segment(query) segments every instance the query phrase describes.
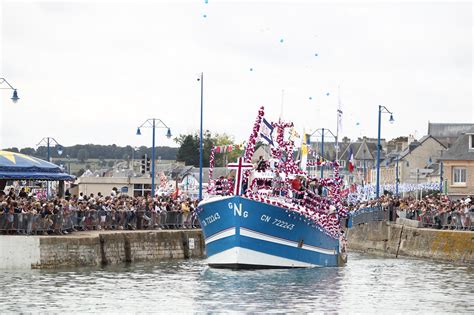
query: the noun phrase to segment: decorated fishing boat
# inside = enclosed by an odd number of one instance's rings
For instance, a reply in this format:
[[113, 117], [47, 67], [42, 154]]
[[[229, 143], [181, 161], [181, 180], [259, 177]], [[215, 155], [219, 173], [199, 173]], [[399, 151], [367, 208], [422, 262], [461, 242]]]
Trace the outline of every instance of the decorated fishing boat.
[[[318, 178], [309, 176], [306, 171], [304, 142], [300, 161], [293, 158], [294, 141], [289, 137], [285, 141], [285, 129], [292, 128], [293, 123], [269, 122], [264, 118], [264, 108], [261, 107], [243, 155], [234, 163], [228, 164], [228, 168], [235, 170], [235, 176], [231, 178], [220, 178], [210, 181], [208, 188], [208, 197], [200, 202], [197, 213], [205, 238], [208, 265], [212, 267], [237, 269], [318, 267], [343, 265], [347, 260], [341, 223], [347, 212], [341, 201], [341, 181], [337, 162], [318, 160], [314, 164], [333, 168], [333, 178]], [[255, 166], [251, 162], [258, 139], [267, 141], [271, 149], [271, 158]], [[214, 149], [211, 153], [210, 178], [212, 178], [214, 155]], [[276, 131], [276, 140], [274, 141], [273, 131]]]

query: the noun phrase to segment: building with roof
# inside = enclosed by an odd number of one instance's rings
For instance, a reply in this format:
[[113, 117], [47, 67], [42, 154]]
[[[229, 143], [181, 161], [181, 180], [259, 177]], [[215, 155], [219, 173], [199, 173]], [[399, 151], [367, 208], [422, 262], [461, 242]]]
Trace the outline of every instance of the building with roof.
[[474, 123], [434, 123], [428, 122], [428, 135], [432, 136], [442, 143], [448, 148], [457, 140], [460, 135], [464, 134], [473, 128], [474, 128]]
[[444, 175], [447, 195], [452, 198], [459, 198], [474, 195], [474, 126], [463, 134], [459, 136], [456, 140], [441, 158], [443, 165]]
[[[427, 135], [418, 140], [411, 139], [407, 146], [403, 150], [390, 152], [381, 160], [380, 167], [380, 184], [395, 184], [397, 176], [397, 163], [398, 165], [398, 178], [400, 183], [410, 183], [414, 184], [428, 181], [426, 177], [434, 171], [429, 167], [437, 161], [446, 149], [446, 146], [437, 139], [431, 135]], [[373, 181], [375, 180], [376, 170], [372, 171]]]
[[[341, 174], [347, 177], [349, 183], [368, 184], [370, 181], [372, 169], [376, 163], [377, 153], [377, 139], [373, 139], [364, 137], [358, 139], [358, 141], [347, 144], [339, 159], [341, 166]], [[354, 170], [351, 174], [348, 168], [351, 157], [351, 152], [353, 156], [354, 166]], [[381, 156], [385, 156], [385, 153], [382, 149]]]

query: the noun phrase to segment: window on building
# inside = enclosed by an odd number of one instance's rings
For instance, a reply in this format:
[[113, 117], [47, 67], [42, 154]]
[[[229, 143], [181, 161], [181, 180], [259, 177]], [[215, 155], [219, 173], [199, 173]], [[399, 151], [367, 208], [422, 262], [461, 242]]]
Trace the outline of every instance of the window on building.
[[151, 185], [149, 184], [134, 184], [134, 189], [133, 193], [134, 197], [138, 197], [142, 196], [151, 195]]
[[466, 168], [464, 167], [453, 167], [453, 184], [466, 184]]
[[339, 160], [339, 163], [341, 168], [345, 168], [346, 166], [346, 161], [344, 160]]
[[472, 135], [469, 135], [469, 150], [474, 150], [474, 134], [470, 134]]

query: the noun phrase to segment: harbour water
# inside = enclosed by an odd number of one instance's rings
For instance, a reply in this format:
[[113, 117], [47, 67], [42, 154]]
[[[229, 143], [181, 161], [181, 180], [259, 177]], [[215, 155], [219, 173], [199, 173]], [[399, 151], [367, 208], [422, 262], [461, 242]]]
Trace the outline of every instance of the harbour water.
[[153, 264], [134, 264], [97, 268], [58, 270], [0, 271], [2, 294], [0, 301], [0, 313], [18, 312], [27, 313], [91, 312], [124, 313], [146, 312], [151, 313], [236, 312], [273, 312], [277, 313], [294, 312], [329, 313], [438, 313], [474, 313], [474, 267], [460, 266], [419, 260], [383, 258], [351, 253], [347, 266], [339, 268], [325, 268], [282, 270], [239, 271], [210, 269], [203, 260], [172, 261]]

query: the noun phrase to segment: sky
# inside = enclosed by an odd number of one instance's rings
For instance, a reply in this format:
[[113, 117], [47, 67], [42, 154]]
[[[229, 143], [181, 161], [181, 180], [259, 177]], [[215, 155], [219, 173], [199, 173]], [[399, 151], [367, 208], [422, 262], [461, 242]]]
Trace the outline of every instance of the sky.
[[[260, 105], [265, 107], [265, 119], [293, 121], [298, 130], [311, 133], [322, 127], [336, 133], [338, 103], [342, 104], [343, 118], [341, 135], [354, 139], [360, 136], [377, 137], [378, 104], [393, 112], [395, 123], [389, 124], [389, 114], [382, 114], [382, 138], [390, 139], [411, 134], [419, 138], [427, 133], [428, 122], [465, 123], [474, 121], [472, 90], [472, 52], [473, 8], [471, 2], [351, 1], [234, 1], [212, 0], [182, 1], [0, 1], [0, 75], [18, 90], [19, 103], [11, 103], [12, 90], [0, 90], [0, 148], [17, 147], [34, 147], [45, 137], [52, 137], [64, 146], [88, 143], [110, 145], [152, 146], [152, 129], [142, 129], [142, 136], [136, 136], [136, 128], [150, 118], [160, 119], [175, 136], [199, 131], [201, 87], [197, 79], [204, 72], [203, 101], [204, 129], [233, 136], [237, 143], [248, 139]], [[158, 128], [156, 132], [156, 146], [178, 146], [165, 137], [166, 128]]]

